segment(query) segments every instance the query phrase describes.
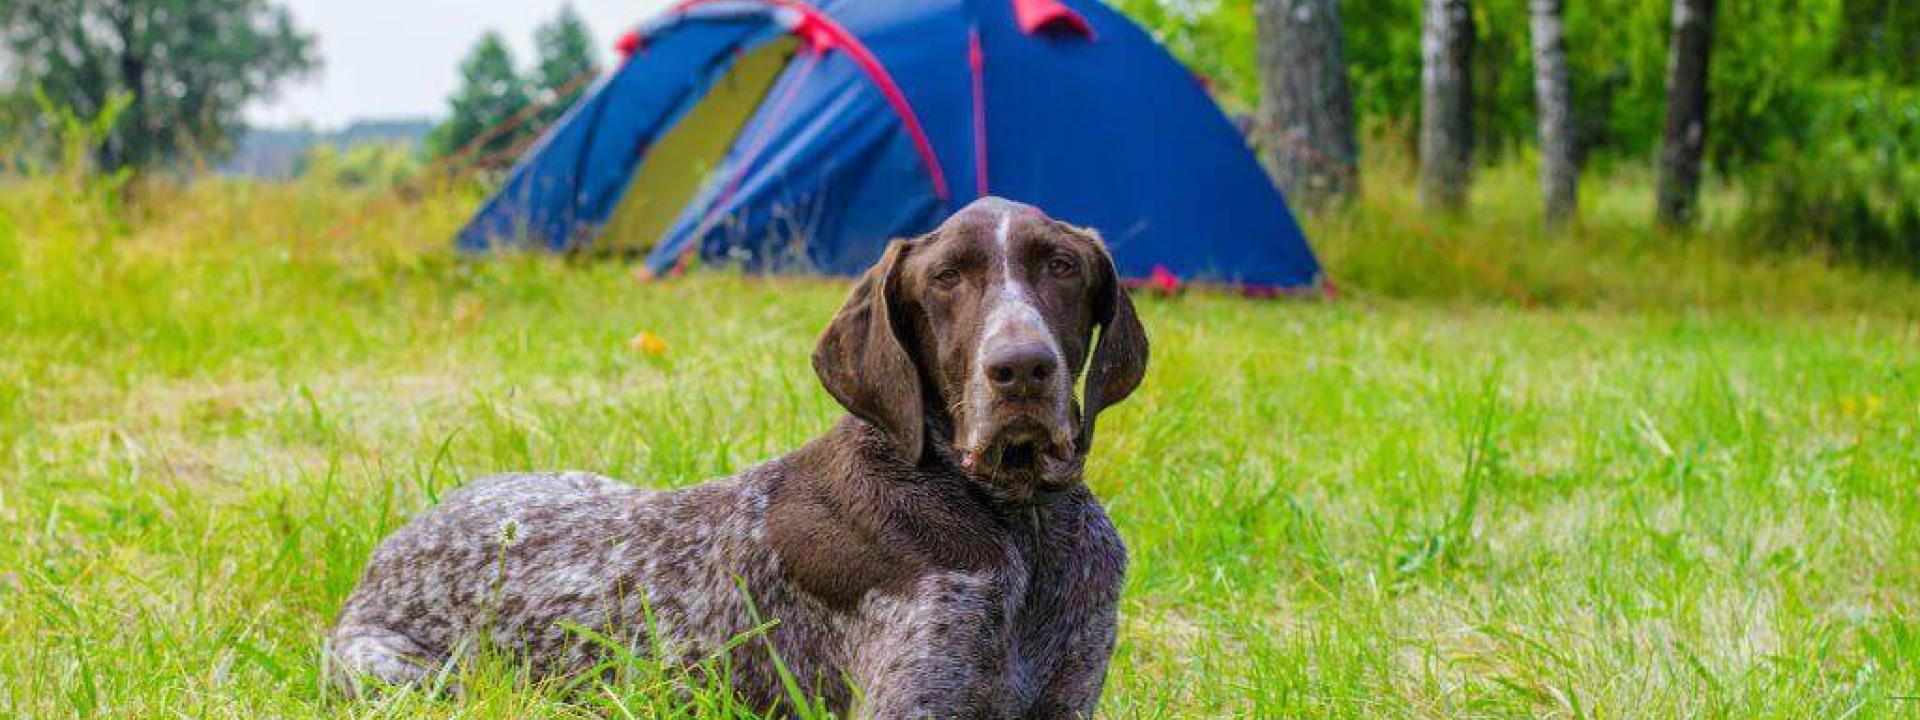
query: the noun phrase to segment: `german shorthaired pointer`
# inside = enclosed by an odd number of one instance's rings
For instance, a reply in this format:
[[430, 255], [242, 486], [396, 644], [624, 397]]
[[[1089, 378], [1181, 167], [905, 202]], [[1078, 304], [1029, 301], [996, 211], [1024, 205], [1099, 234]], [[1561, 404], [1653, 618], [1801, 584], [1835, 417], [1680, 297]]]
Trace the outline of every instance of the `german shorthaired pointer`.
[[[420, 682], [477, 643], [488, 643], [551, 675], [592, 668], [602, 648], [564, 625], [589, 627], [673, 663], [723, 656], [739, 696], [755, 707], [790, 712], [769, 645], [802, 686], [838, 714], [877, 718], [1072, 718], [1092, 715], [1112, 651], [1126, 554], [1119, 535], [1081, 479], [1098, 412], [1130, 395], [1143, 378], [1149, 343], [1099, 238], [1020, 204], [991, 198], [974, 203], [927, 236], [894, 242], [833, 318], [813, 353], [813, 365], [825, 389], [851, 413], [823, 436], [787, 456], [704, 485], [673, 491], [644, 490], [587, 473], [515, 474], [482, 479], [450, 495], [379, 546], [329, 639], [334, 681], [349, 692]], [[728, 643], [760, 625], [755, 619], [777, 620], [762, 642]], [[1081, 367], [1087, 367], [1084, 404], [1073, 397]]]

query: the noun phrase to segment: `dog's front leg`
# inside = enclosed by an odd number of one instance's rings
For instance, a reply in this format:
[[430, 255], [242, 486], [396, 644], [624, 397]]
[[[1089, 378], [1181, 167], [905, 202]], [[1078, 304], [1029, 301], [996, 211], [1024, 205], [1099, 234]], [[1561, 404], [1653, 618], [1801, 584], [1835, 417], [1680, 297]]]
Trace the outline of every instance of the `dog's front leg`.
[[1035, 518], [1040, 537], [1029, 604], [1022, 617], [1041, 619], [1020, 626], [1020, 642], [1032, 679], [1040, 681], [1037, 699], [1025, 716], [1031, 720], [1084, 720], [1092, 717], [1098, 704], [1116, 637], [1119, 599], [1126, 572], [1127, 554], [1120, 537], [1098, 502], [1084, 490], [1059, 500]]
[[1116, 636], [1115, 615], [1108, 606], [1079, 620], [1087, 623], [1071, 631], [1068, 649], [1054, 672], [1040, 692], [1040, 696], [1026, 717], [1032, 720], [1086, 720], [1093, 717], [1104, 683]]
[[856, 704], [854, 717], [891, 720], [897, 718], [971, 719], [1008, 718], [1014, 716], [1010, 657], [1011, 633], [1008, 580], [988, 574], [935, 573], [921, 579], [910, 595], [885, 597], [871, 596], [862, 606], [862, 630], [853, 646], [852, 676], [861, 700]]

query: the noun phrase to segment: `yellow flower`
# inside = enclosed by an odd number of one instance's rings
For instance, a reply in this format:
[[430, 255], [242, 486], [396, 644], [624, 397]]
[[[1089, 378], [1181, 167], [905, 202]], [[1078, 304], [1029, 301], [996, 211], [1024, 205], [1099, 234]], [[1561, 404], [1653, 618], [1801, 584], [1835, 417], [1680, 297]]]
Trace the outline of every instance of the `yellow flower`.
[[466, 296], [456, 301], [453, 314], [453, 320], [456, 327], [464, 329], [469, 328], [476, 324], [482, 319], [485, 309], [484, 301], [478, 297]]
[[629, 340], [629, 346], [633, 349], [649, 356], [661, 356], [667, 352], [667, 344], [663, 339], [647, 331], [642, 331]]

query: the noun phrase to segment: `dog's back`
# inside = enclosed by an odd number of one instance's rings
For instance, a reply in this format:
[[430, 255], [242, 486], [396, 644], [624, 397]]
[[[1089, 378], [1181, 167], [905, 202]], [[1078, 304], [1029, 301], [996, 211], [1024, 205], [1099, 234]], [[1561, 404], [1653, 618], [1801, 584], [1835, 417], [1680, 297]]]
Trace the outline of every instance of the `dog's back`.
[[[375, 551], [361, 584], [346, 604], [331, 640], [338, 684], [351, 691], [362, 674], [392, 684], [414, 683], [483, 643], [553, 673], [583, 670], [605, 656], [605, 648], [567, 626], [575, 624], [657, 657], [699, 660], [750, 628], [751, 616], [736, 581], [763, 594], [761, 604], [783, 599], [765, 546], [756, 539], [763, 533], [770, 468], [761, 467], [728, 479], [678, 491], [648, 491], [588, 473], [513, 474], [485, 478], [461, 489], [390, 537]], [[737, 679], [763, 685], [747, 653]], [[641, 641], [654, 637], [673, 640], [662, 648]]]

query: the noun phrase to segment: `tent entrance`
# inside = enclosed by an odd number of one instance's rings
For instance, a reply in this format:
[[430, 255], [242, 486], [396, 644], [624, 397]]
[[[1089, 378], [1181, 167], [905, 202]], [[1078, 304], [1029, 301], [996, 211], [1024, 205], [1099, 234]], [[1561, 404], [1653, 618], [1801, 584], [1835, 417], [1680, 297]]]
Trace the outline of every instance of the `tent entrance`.
[[645, 149], [641, 161], [604, 227], [600, 246], [615, 252], [644, 252], [660, 241], [701, 190], [715, 180], [740, 133], [762, 104], [800, 46], [793, 36], [783, 36], [746, 51], [652, 147]]

